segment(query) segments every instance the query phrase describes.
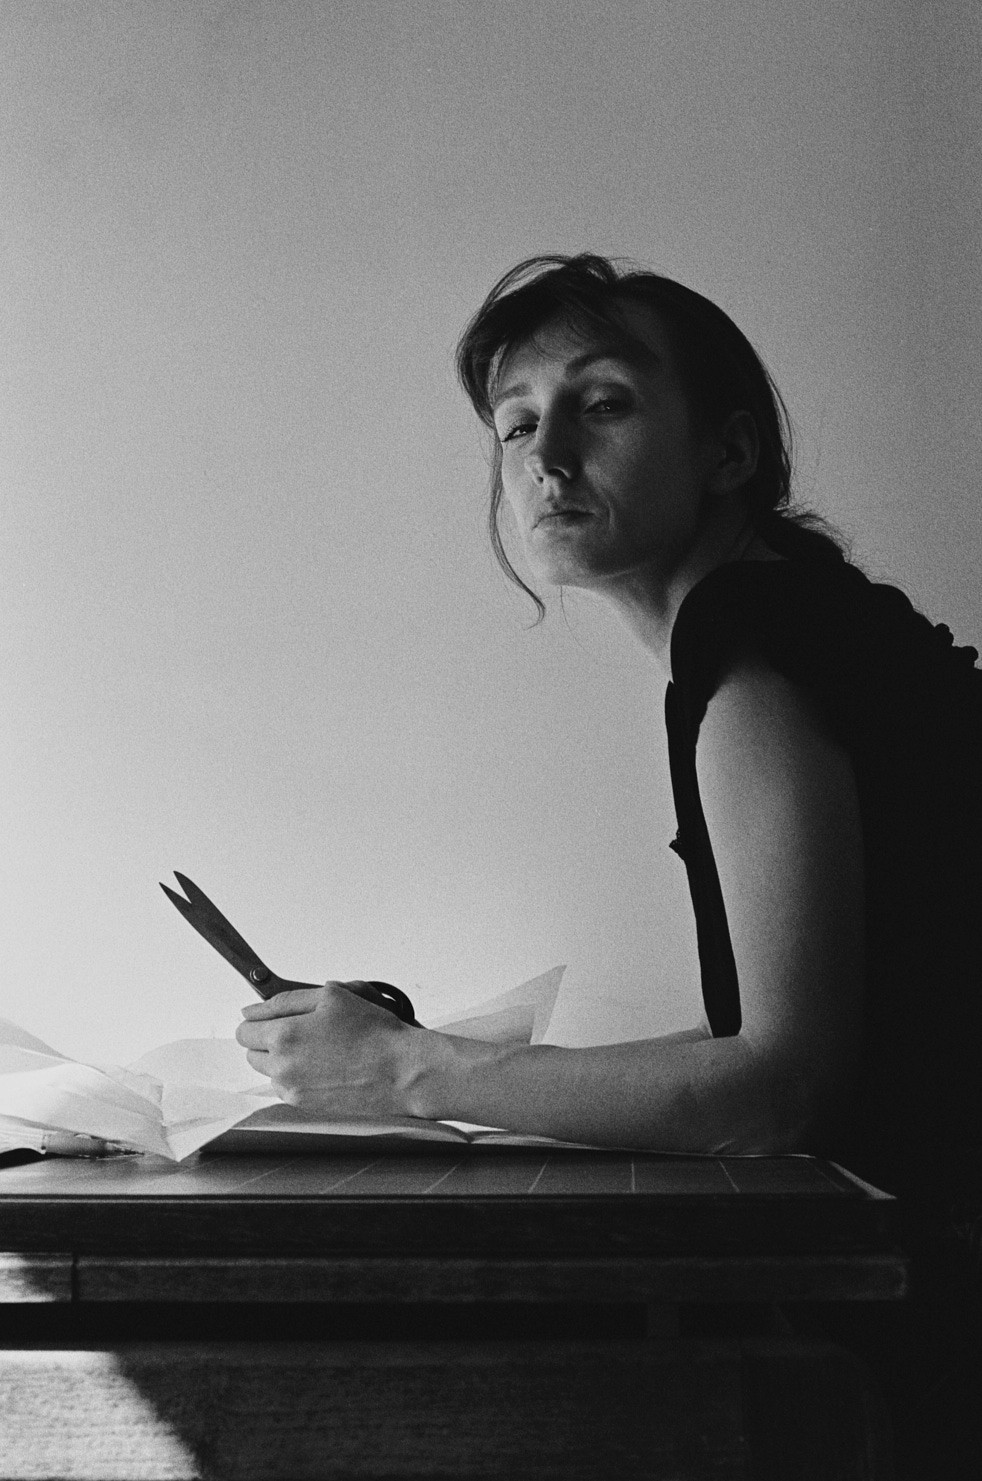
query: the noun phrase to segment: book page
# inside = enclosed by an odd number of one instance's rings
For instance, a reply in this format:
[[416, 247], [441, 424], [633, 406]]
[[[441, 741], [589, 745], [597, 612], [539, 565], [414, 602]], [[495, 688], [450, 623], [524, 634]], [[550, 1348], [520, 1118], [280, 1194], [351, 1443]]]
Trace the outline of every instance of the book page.
[[467, 1145], [469, 1139], [465, 1132], [450, 1123], [407, 1117], [394, 1117], [386, 1120], [368, 1119], [334, 1120], [301, 1114], [293, 1107], [280, 1103], [259, 1110], [209, 1143], [206, 1150], [210, 1154], [242, 1153], [256, 1155], [264, 1153], [321, 1153], [427, 1144]]

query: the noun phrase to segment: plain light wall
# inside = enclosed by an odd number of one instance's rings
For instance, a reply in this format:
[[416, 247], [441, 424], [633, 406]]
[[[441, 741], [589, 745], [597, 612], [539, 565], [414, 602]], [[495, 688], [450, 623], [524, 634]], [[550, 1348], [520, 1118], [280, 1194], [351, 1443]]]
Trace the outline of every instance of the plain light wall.
[[407, 987], [425, 1015], [504, 988], [562, 961], [569, 969], [552, 1037], [571, 1043], [666, 1031], [695, 1020], [700, 996], [684, 870], [666, 847], [673, 830], [657, 671], [602, 609], [580, 598], [530, 632], [531, 609], [494, 568], [483, 531], [487, 471], [479, 431], [452, 378], [452, 348], [464, 322], [501, 271], [533, 251], [598, 249], [670, 272], [721, 302], [764, 351], [800, 427], [800, 493], [852, 536], [860, 563], [901, 585], [963, 641], [979, 641], [979, 121], [980, 19], [973, 3], [622, 0], [603, 11], [583, 0], [359, 0], [358, 4], [264, 0], [8, 0], [0, 6], [2, 624], [3, 908], [0, 1010], [72, 1054], [124, 1060], [173, 1037], [232, 1033], [247, 989], [178, 917], [156, 885], [178, 867], [200, 882], [278, 972], [302, 978], [381, 976]]

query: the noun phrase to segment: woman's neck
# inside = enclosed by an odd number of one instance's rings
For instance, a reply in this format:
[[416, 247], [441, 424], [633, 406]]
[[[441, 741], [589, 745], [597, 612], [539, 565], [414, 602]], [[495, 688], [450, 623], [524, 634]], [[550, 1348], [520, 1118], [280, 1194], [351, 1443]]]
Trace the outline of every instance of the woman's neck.
[[709, 573], [723, 565], [747, 561], [766, 561], [783, 559], [761, 539], [746, 515], [738, 521], [709, 532], [667, 578], [647, 568], [625, 574], [615, 587], [600, 593], [611, 603], [621, 620], [654, 658], [667, 677], [671, 679], [670, 658], [671, 636], [677, 614], [686, 596]]

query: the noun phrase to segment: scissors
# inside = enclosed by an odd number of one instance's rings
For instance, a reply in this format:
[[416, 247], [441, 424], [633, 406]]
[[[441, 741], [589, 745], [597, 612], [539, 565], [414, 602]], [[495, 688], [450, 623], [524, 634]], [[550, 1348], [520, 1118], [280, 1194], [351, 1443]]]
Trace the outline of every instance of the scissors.
[[[282, 979], [271, 971], [208, 898], [189, 878], [175, 871], [175, 877], [185, 893], [186, 898], [162, 883], [161, 888], [188, 922], [234, 967], [245, 977], [261, 998], [267, 999], [283, 991], [316, 986], [311, 984]], [[364, 999], [393, 1013], [404, 1023], [416, 1025], [414, 1008], [408, 996], [398, 988], [384, 982], [372, 981], [356, 985], [349, 990]]]

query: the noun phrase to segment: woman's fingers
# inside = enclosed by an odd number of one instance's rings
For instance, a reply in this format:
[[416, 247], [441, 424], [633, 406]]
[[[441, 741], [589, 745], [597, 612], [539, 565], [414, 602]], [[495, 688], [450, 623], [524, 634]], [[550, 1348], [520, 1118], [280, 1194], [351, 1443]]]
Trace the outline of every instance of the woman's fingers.
[[379, 1116], [393, 1113], [400, 1081], [399, 1054], [406, 1027], [395, 1015], [361, 996], [368, 984], [331, 981], [323, 987], [297, 985], [262, 1003], [250, 1004], [244, 1011], [235, 1038], [246, 1051], [249, 1066], [269, 1078], [273, 1091], [291, 1105], [340, 1116]]
[[266, 1052], [270, 1047], [271, 1030], [267, 1024], [261, 1023], [241, 1022], [237, 1028], [235, 1036], [238, 1043], [248, 1050], [255, 1052]]
[[236, 1031], [236, 1040], [249, 1051], [260, 1054], [281, 1053], [289, 1044], [295, 1048], [303, 1031], [297, 1020], [310, 1018], [319, 1012], [330, 1011], [332, 997], [343, 996], [344, 1001], [350, 1001], [349, 989], [364, 987], [364, 983], [347, 984], [330, 980], [324, 987], [301, 987], [283, 991], [264, 1001], [246, 1005], [242, 1010], [243, 1019]]
[[[317, 987], [306, 987], [281, 992], [261, 1002], [247, 1004], [242, 1010], [243, 1018], [251, 1021], [275, 1019], [314, 1011], [324, 989]], [[339, 984], [327, 984], [333, 986]]]
[[271, 1072], [268, 1062], [269, 1056], [265, 1051], [248, 1050], [246, 1054], [246, 1059], [251, 1068], [259, 1073], [269, 1076]]

